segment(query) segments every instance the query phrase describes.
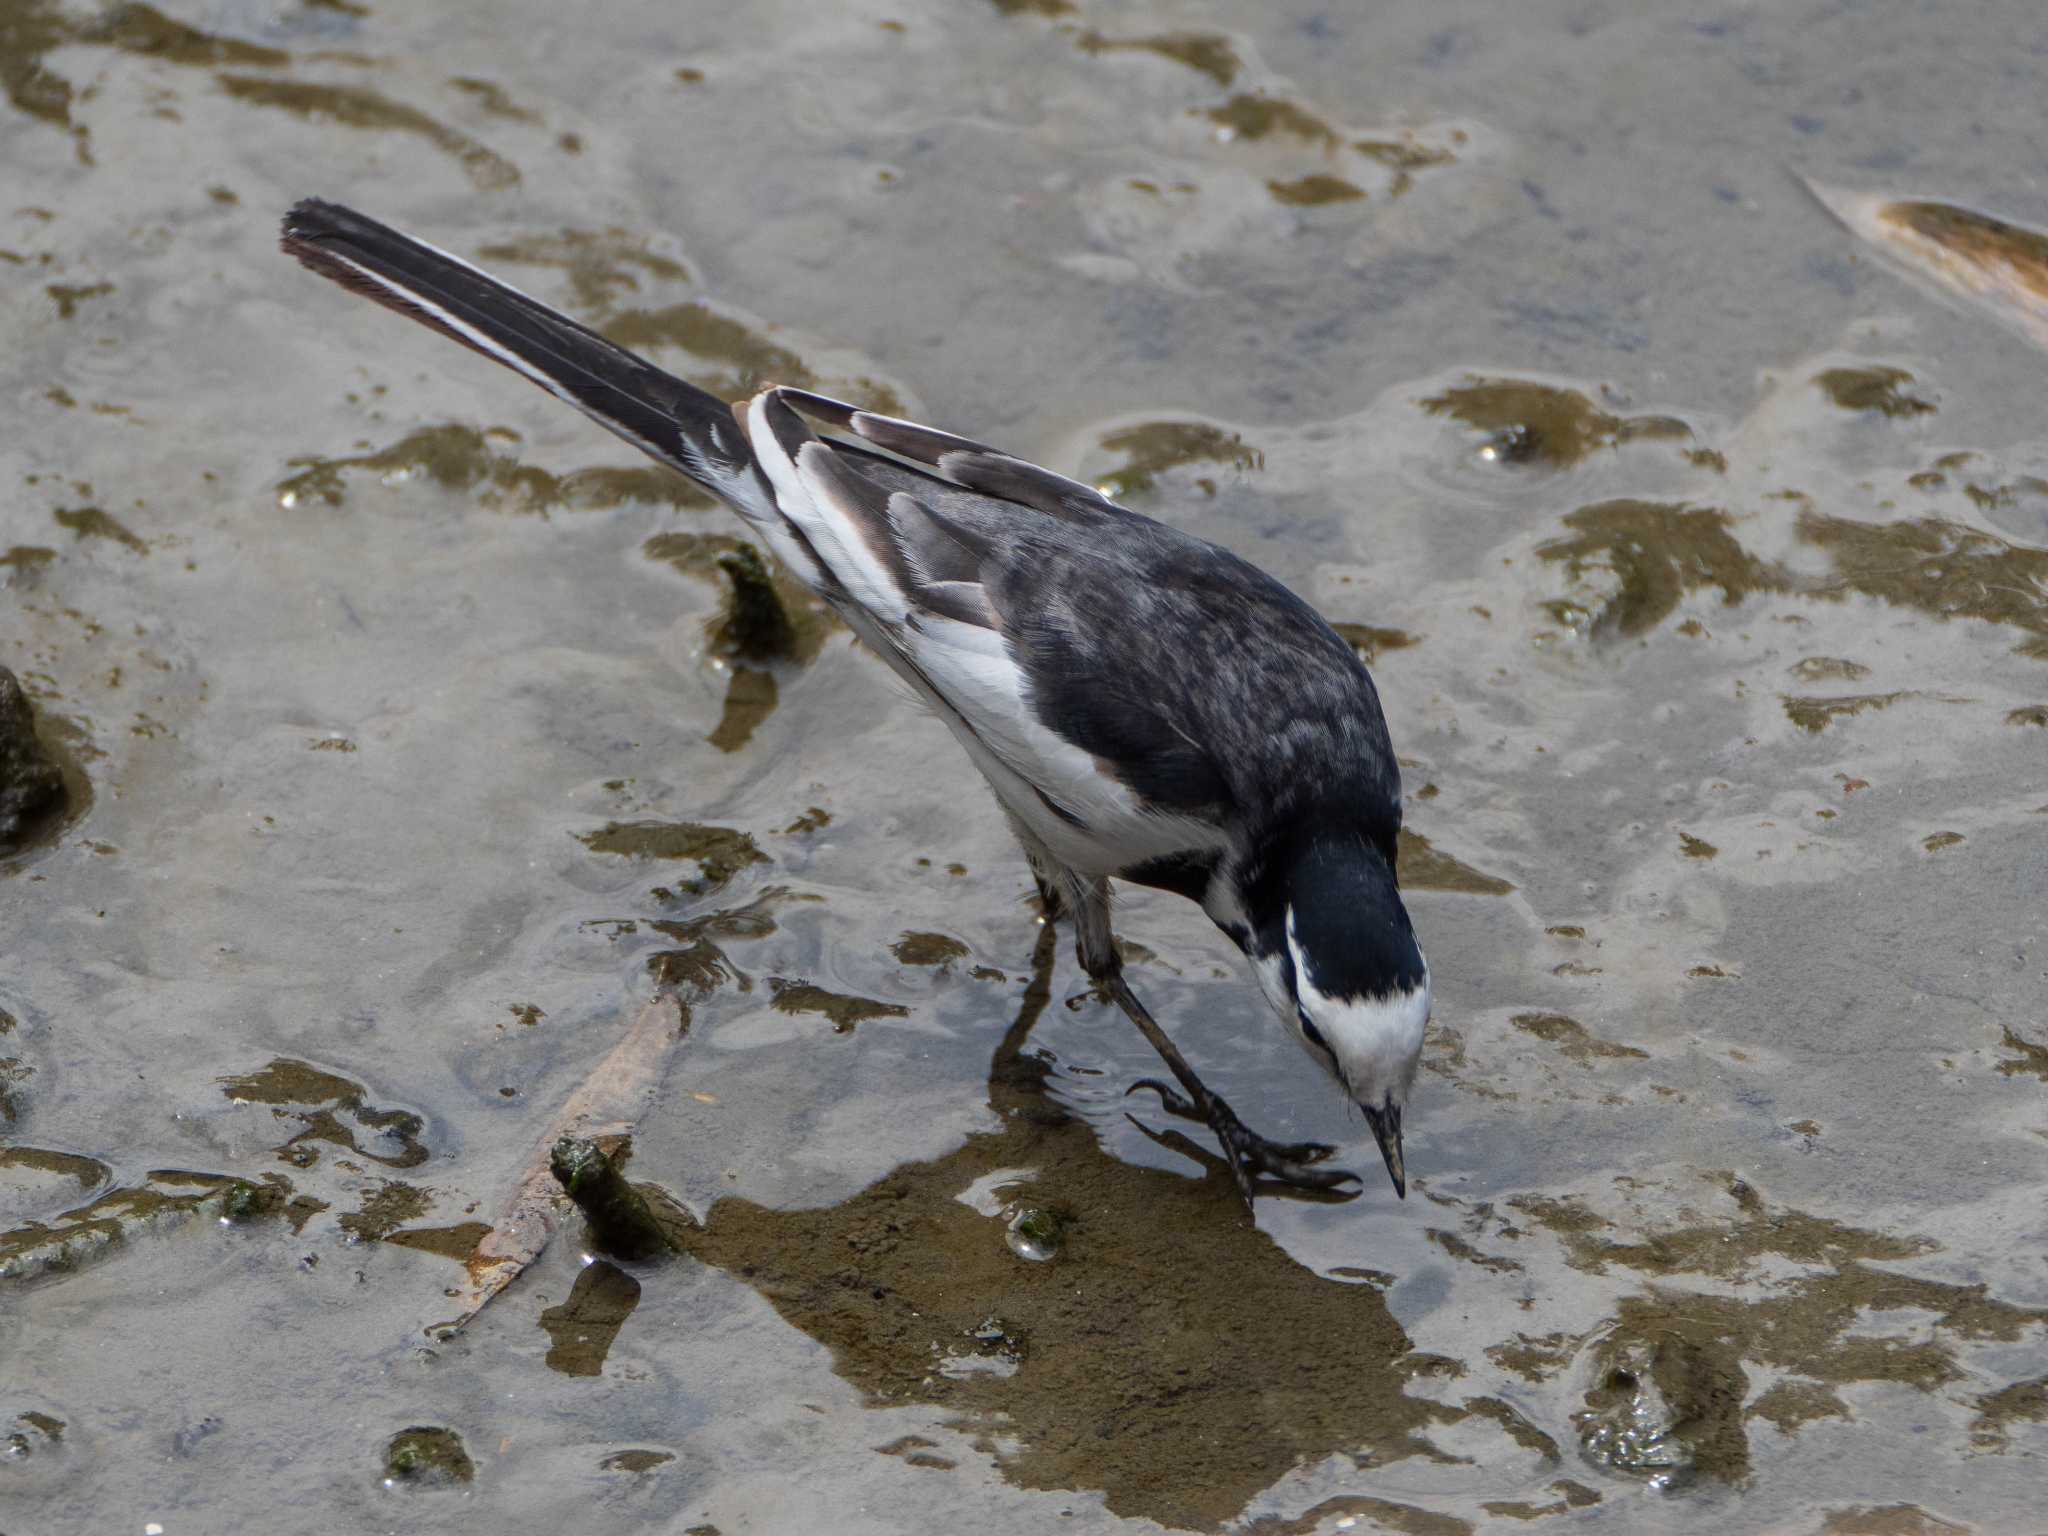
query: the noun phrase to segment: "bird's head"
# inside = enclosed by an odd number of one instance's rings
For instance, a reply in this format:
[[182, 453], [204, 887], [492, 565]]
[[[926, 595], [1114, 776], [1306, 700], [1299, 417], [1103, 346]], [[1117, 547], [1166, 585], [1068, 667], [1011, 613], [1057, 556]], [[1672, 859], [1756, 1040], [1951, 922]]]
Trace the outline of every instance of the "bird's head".
[[1399, 894], [1389, 853], [1365, 838], [1335, 837], [1310, 842], [1293, 854], [1278, 885], [1279, 911], [1269, 913], [1260, 939], [1261, 971], [1269, 998], [1312, 1057], [1336, 1077], [1370, 1124], [1397, 1192], [1405, 1198], [1401, 1116], [1420, 1061], [1431, 1006], [1430, 975]]

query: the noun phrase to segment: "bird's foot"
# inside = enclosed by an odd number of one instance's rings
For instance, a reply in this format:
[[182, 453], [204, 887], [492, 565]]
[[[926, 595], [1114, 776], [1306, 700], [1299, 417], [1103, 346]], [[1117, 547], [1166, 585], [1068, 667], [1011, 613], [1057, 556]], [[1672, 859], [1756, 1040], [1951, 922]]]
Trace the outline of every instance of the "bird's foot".
[[1349, 1170], [1314, 1167], [1335, 1155], [1336, 1147], [1317, 1142], [1276, 1143], [1247, 1128], [1225, 1101], [1204, 1089], [1198, 1102], [1161, 1080], [1148, 1078], [1134, 1083], [1126, 1093], [1146, 1089], [1156, 1092], [1169, 1113], [1206, 1124], [1218, 1139], [1248, 1212], [1252, 1209], [1255, 1179], [1262, 1176], [1294, 1189], [1328, 1191], [1361, 1180]]

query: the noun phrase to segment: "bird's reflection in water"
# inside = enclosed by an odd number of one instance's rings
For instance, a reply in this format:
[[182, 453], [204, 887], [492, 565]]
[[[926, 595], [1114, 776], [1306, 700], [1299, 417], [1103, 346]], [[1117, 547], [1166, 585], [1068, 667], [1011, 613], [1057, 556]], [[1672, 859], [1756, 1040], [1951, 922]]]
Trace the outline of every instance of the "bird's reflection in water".
[[[734, 1197], [720, 1200], [686, 1242], [697, 1257], [746, 1280], [792, 1324], [830, 1348], [836, 1369], [878, 1405], [926, 1403], [952, 1410], [1013, 1483], [1029, 1488], [1100, 1490], [1111, 1511], [1189, 1529], [1228, 1521], [1291, 1468], [1342, 1453], [1370, 1465], [1434, 1451], [1421, 1436], [1426, 1425], [1467, 1415], [1403, 1393], [1420, 1366], [1378, 1290], [1314, 1275], [1246, 1220], [1230, 1172], [1213, 1153], [1172, 1131], [1163, 1134], [1207, 1167], [1200, 1180], [1120, 1162], [1048, 1093], [1046, 1061], [1023, 1047], [1050, 994], [1055, 937], [1049, 926], [1040, 932], [1032, 981], [992, 1063], [988, 1090], [1002, 1128], [974, 1135], [944, 1159], [903, 1165], [833, 1208], [776, 1211]], [[1046, 1215], [1040, 1235], [1058, 1250], [1050, 1262], [1033, 1262], [1011, 1251], [1008, 1213], [1028, 1207]], [[996, 1187], [1005, 1211], [961, 1197]]]

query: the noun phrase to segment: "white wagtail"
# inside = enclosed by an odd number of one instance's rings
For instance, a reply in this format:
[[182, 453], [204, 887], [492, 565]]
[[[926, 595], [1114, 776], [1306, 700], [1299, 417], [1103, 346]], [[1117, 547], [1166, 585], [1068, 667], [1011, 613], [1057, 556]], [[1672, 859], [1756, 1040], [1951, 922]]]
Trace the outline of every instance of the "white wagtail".
[[1398, 1194], [1406, 1197], [1401, 1124], [1430, 1016], [1430, 975], [1396, 886], [1400, 777], [1373, 682], [1352, 647], [1289, 589], [1232, 553], [1112, 503], [1094, 489], [970, 440], [793, 388], [771, 387], [733, 408], [462, 261], [339, 205], [307, 199], [285, 217], [282, 248], [307, 266], [508, 366], [719, 497], [941, 717], [991, 785], [1053, 911], [1072, 915], [1081, 965], [1158, 1050], [1185, 1092], [1145, 1079], [1174, 1113], [1206, 1122], [1222, 1143], [1248, 1205], [1256, 1176], [1325, 1191], [1357, 1176], [1318, 1165], [1335, 1150], [1319, 1143], [1276, 1144], [1252, 1132], [1201, 1080], [1127, 985], [1110, 927], [1111, 877], [1192, 898], [1251, 960], [1266, 998], [1309, 1053], [1364, 1110]]

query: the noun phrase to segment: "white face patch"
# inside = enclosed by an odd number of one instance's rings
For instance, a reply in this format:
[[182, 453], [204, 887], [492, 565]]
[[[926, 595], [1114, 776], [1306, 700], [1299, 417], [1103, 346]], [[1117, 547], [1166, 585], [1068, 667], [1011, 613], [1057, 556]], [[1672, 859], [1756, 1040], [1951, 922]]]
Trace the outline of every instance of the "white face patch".
[[1319, 994], [1310, 978], [1305, 956], [1295, 939], [1293, 911], [1288, 909], [1286, 925], [1287, 944], [1295, 975], [1296, 1003], [1325, 1042], [1348, 1092], [1357, 1102], [1375, 1107], [1404, 1104], [1418, 1067], [1431, 1006], [1431, 990], [1426, 961], [1420, 986], [1378, 997], [1342, 998]]

